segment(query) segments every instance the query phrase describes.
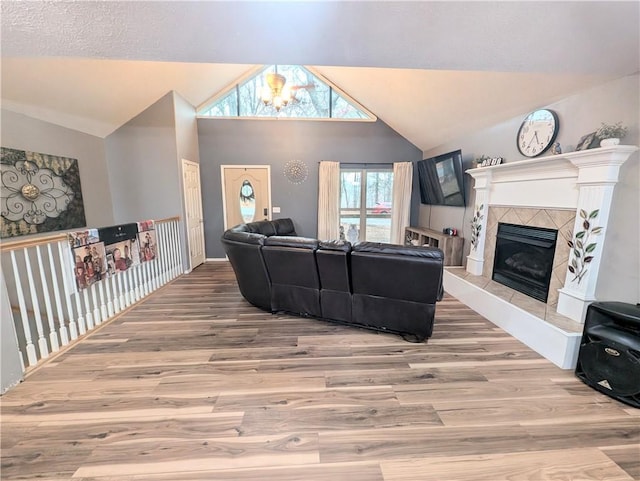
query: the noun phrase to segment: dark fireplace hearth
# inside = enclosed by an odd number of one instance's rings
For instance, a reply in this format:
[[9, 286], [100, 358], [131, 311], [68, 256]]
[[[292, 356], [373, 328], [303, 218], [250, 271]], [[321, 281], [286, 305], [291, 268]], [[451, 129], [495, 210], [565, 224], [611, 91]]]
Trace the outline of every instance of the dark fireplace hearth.
[[558, 230], [502, 223], [499, 223], [497, 236], [492, 279], [502, 284], [512, 288], [543, 302], [547, 302]]

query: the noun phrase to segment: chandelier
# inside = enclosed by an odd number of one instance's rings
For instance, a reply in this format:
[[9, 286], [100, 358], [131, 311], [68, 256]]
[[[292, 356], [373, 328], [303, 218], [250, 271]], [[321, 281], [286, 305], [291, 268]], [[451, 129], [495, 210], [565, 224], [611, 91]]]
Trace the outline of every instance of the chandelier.
[[286, 79], [283, 75], [276, 73], [268, 73], [266, 76], [266, 81], [267, 85], [263, 87], [261, 97], [261, 99], [265, 106], [272, 105], [278, 113], [282, 107], [283, 107], [293, 100], [293, 93], [290, 87], [285, 85], [286, 83]]

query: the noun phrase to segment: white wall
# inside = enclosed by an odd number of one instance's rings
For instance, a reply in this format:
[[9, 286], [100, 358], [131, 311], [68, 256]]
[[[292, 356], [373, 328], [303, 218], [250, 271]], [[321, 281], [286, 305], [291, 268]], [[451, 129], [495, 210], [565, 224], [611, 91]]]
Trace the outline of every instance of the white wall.
[[196, 108], [177, 93], [173, 91], [174, 98], [175, 132], [176, 136], [177, 160], [180, 171], [179, 181], [179, 185], [181, 200], [181, 215], [184, 217], [183, 228], [181, 232], [182, 245], [184, 246], [183, 255], [183, 263], [185, 270], [190, 268], [190, 260], [188, 238], [188, 229], [186, 225], [186, 213], [186, 204], [184, 200], [184, 185], [182, 179], [182, 159], [189, 160], [198, 163], [200, 162]]
[[[199, 163], [198, 138], [195, 108], [173, 91], [168, 93], [135, 117], [108, 136], [105, 140], [115, 223], [135, 222], [146, 219], [159, 219], [180, 216], [182, 225], [181, 231], [182, 245], [186, 248], [186, 233], [184, 227], [184, 203], [181, 166], [181, 159], [184, 158]], [[185, 248], [183, 252], [184, 267], [189, 266]]]
[[4, 280], [4, 275], [0, 274], [0, 378], [0, 395], [12, 387], [20, 382], [23, 378], [22, 365], [19, 351], [17, 345], [17, 339], [10, 305]]
[[114, 220], [117, 224], [140, 221], [146, 219], [159, 219], [181, 215], [181, 199], [179, 185], [179, 172], [177, 158], [173, 92], [170, 92], [114, 132], [105, 139], [106, 153], [113, 206]]
[[[637, 151], [621, 168], [620, 180], [615, 189], [609, 227], [605, 237], [604, 252], [596, 294], [598, 300], [614, 300], [632, 303], [640, 302], [640, 181], [639, 156]], [[629, 127], [629, 133], [621, 143], [640, 146], [640, 127], [639, 123], [640, 101], [639, 96], [640, 78], [637, 74], [613, 81], [543, 107], [553, 109], [559, 115], [560, 129], [557, 139], [565, 152], [573, 151], [580, 137], [596, 130], [602, 122], [613, 123], [620, 121]], [[515, 138], [518, 129], [527, 112], [520, 116], [424, 152], [424, 158], [462, 148], [465, 169], [474, 167], [473, 160], [483, 155], [504, 157], [505, 162], [525, 159], [517, 150]], [[469, 253], [470, 223], [474, 204], [473, 181], [469, 176], [465, 176], [467, 194], [467, 209], [458, 208], [420, 205], [419, 225], [439, 230], [449, 226], [457, 228], [465, 238], [465, 256]]]

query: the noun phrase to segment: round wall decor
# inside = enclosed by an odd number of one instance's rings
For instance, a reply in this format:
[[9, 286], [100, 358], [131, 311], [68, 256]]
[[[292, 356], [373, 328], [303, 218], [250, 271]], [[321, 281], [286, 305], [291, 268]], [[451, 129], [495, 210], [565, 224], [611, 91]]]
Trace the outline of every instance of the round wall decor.
[[308, 175], [308, 170], [307, 166], [303, 161], [299, 160], [291, 160], [285, 164], [284, 173], [286, 177], [291, 183], [298, 184], [303, 183], [306, 179]]

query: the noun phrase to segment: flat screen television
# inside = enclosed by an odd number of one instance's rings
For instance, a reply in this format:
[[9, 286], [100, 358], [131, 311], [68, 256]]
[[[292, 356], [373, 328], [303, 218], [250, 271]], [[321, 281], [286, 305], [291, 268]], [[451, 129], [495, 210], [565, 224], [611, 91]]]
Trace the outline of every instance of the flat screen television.
[[462, 168], [462, 159], [461, 150], [458, 150], [420, 161], [417, 163], [420, 189], [421, 203], [431, 205], [465, 206], [464, 183], [464, 174]]

